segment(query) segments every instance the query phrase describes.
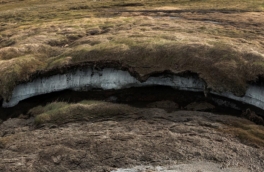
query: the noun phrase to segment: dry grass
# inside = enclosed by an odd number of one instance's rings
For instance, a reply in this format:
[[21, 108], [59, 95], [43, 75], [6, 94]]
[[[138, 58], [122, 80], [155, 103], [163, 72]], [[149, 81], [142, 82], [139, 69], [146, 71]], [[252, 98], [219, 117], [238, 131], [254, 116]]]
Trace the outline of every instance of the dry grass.
[[126, 105], [121, 105], [104, 102], [94, 101], [83, 101], [75, 104], [71, 104], [59, 102], [55, 102], [47, 105], [43, 107], [39, 106], [34, 108], [29, 111], [30, 114], [35, 116], [35, 123], [37, 126], [46, 123], [52, 123], [60, 125], [63, 124], [71, 122], [82, 121], [89, 121], [100, 118], [104, 118], [104, 119], [113, 117], [114, 116], [122, 115], [123, 117], [136, 111], [136, 108], [131, 107]]
[[14, 141], [14, 137], [10, 136], [5, 136], [7, 137], [1, 137], [0, 140], [0, 148], [5, 148], [6, 146], [6, 145], [10, 144], [10, 142]]
[[228, 126], [228, 127], [222, 130], [223, 132], [230, 133], [234, 135], [238, 138], [244, 143], [253, 146], [259, 146], [263, 147], [264, 145], [264, 127], [259, 125], [257, 125], [247, 120], [243, 119], [238, 119], [235, 121], [231, 121], [227, 122]]
[[[93, 101], [81, 101], [83, 102], [75, 103], [55, 102], [48, 104], [45, 106], [39, 106], [32, 109], [28, 112], [35, 117], [35, 125], [38, 126], [47, 123], [51, 123], [55, 124], [60, 125], [71, 122], [84, 121], [91, 121], [103, 119], [103, 120], [110, 119], [118, 119], [118, 116], [123, 119], [124, 118], [130, 118], [129, 115], [141, 114], [149, 114], [149, 116], [152, 116], [153, 111], [144, 108], [140, 109], [126, 105], [122, 104], [115, 104], [107, 102]], [[257, 125], [250, 121], [245, 119], [235, 117], [225, 116], [210, 116], [208, 113], [209, 119], [210, 117], [212, 123], [219, 122], [225, 124], [221, 127], [213, 127], [212, 129], [228, 134], [232, 135], [239, 139], [243, 143], [252, 146], [264, 147], [264, 126]], [[203, 126], [203, 121], [199, 125]], [[177, 115], [174, 117], [177, 118]]]
[[[142, 76], [159, 71], [170, 70], [176, 73], [188, 70], [197, 73], [207, 82], [209, 87], [219, 91], [228, 90], [241, 95], [245, 91], [247, 81], [256, 79], [258, 75], [263, 74], [264, 54], [263, 30], [264, 22], [260, 16], [264, 14], [256, 11], [263, 11], [263, 2], [258, 0], [250, 1], [217, 1], [213, 0], [199, 1], [161, 1], [157, 0], [140, 2], [132, 0], [126, 2], [117, 0], [87, 1], [80, 0], [73, 2], [69, 0], [60, 1], [50, 0], [44, 4], [40, 1], [26, 0], [20, 1], [2, 0], [0, 7], [0, 73], [0, 95], [6, 99], [10, 98], [12, 90], [19, 81], [27, 79], [38, 70], [50, 70], [70, 64], [79, 64], [83, 62], [89, 62], [109, 60], [114, 60], [129, 66]], [[162, 10], [159, 12], [118, 12], [125, 10]], [[194, 14], [187, 12], [168, 12], [172, 9], [180, 10], [194, 10], [198, 12]], [[247, 13], [231, 13], [238, 10], [255, 11]], [[213, 20], [222, 24], [215, 24], [204, 21]], [[230, 14], [220, 13], [224, 10], [229, 10]], [[217, 13], [205, 13], [216, 9]]]

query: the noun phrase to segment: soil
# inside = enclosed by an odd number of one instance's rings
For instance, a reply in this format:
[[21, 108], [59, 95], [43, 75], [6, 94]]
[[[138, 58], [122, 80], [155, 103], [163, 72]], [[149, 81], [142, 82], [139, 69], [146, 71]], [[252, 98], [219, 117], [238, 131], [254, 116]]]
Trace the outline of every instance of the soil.
[[[117, 2], [108, 6], [100, 2], [87, 1], [88, 5], [81, 1], [54, 1], [47, 3], [27, 1], [2, 0], [0, 4], [3, 11], [0, 18], [0, 72], [0, 105], [4, 98], [8, 100], [15, 85], [35, 79], [89, 66], [96, 68], [113, 67], [127, 71], [142, 82], [152, 75], [177, 73], [182, 75], [191, 73], [203, 78], [208, 84], [208, 88], [220, 91], [230, 91], [238, 95], [244, 94], [248, 82], [264, 83], [264, 48], [264, 24], [263, 11], [234, 8], [198, 7], [187, 9], [169, 4], [162, 4], [146, 7], [141, 7], [143, 3], [126, 3]], [[208, 171], [221, 172], [264, 172], [264, 145], [250, 143], [237, 137], [238, 132], [246, 135], [246, 131], [258, 133], [258, 143], [264, 143], [264, 128], [257, 130], [254, 123], [263, 124], [263, 119], [257, 116], [257, 111], [248, 105], [238, 104], [244, 112], [242, 116], [252, 121], [229, 115], [231, 111], [206, 102], [203, 94], [197, 93], [172, 92], [169, 88], [159, 90], [155, 88], [146, 88], [141, 90], [139, 89], [119, 90], [117, 94], [109, 91], [103, 93], [95, 92], [79, 93], [68, 90], [36, 97], [23, 101], [12, 109], [4, 109], [0, 107], [0, 172], [66, 172], [71, 171], [104, 172], [108, 171], [125, 172], [152, 172], [156, 171], [171, 172], [204, 172]], [[36, 126], [34, 118], [27, 114], [28, 110], [38, 105], [44, 105], [54, 101], [54, 95], [58, 96], [55, 100], [74, 103], [86, 99], [133, 104], [134, 113], [104, 117], [88, 120], [77, 120], [60, 125], [49, 123]], [[232, 129], [234, 123], [246, 130]], [[226, 115], [214, 114], [221, 111]], [[200, 112], [208, 109], [213, 112]], [[235, 109], [233, 114], [238, 114]]]
[[15, 118], [9, 119], [0, 124], [0, 171], [5, 171], [9, 172], [14, 171], [24, 172], [47, 171], [94, 171], [98, 172], [109, 171], [127, 172], [142, 171], [192, 171], [196, 172], [201, 171], [247, 171], [262, 172], [264, 168], [264, 148], [259, 146], [244, 144], [238, 139], [232, 135], [222, 131], [229, 127], [227, 124], [233, 121], [237, 121], [238, 117], [223, 115], [218, 115], [207, 112], [181, 111], [167, 112], [165, 110], [157, 108], [141, 108], [140, 111], [125, 115], [116, 115], [109, 118], [100, 118], [89, 121], [77, 121], [60, 125], [50, 124], [46, 124], [36, 128], [33, 117], [26, 119]]

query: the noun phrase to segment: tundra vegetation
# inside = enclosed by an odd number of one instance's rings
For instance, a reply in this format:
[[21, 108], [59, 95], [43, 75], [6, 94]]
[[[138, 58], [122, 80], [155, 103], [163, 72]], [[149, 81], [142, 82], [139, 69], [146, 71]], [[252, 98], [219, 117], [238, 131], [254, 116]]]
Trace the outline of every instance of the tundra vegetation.
[[[112, 63], [117, 63], [121, 66], [126, 66], [143, 79], [153, 73], [160, 73], [164, 71], [169, 71], [176, 74], [188, 71], [198, 74], [207, 84], [208, 88], [217, 91], [230, 91], [237, 95], [244, 95], [248, 82], [255, 81], [264, 76], [264, 0], [151, 0], [48, 0], [44, 1], [34, 0], [0, 0], [0, 100], [6, 100], [10, 99], [12, 91], [18, 83], [28, 81], [34, 76], [62, 69], [69, 66], [77, 67], [83, 64]], [[142, 126], [170, 124], [171, 128], [165, 128], [163, 135], [157, 138], [168, 137], [166, 144], [171, 142], [170, 138], [176, 143], [178, 139], [173, 139], [177, 132], [184, 136], [184, 129], [179, 128], [175, 129], [169, 113], [161, 110], [134, 107], [126, 105], [95, 101], [84, 101], [76, 103], [55, 102], [33, 108], [26, 114], [20, 114], [31, 116], [34, 120], [32, 128], [24, 131], [20, 124], [16, 123], [22, 130], [8, 133], [4, 129], [0, 131], [0, 149], [4, 155], [9, 155], [8, 151], [18, 152], [22, 158], [23, 150], [30, 150], [33, 159], [39, 154], [38, 161], [34, 161], [32, 168], [37, 171], [41, 171], [38, 166], [43, 165], [48, 172], [57, 169], [64, 171], [68, 168], [74, 170], [81, 168], [81, 163], [72, 164], [72, 161], [81, 162], [83, 157], [91, 158], [87, 153], [81, 157], [64, 157], [65, 162], [69, 158], [70, 167], [60, 162], [60, 158], [54, 156], [61, 151], [67, 154], [75, 154], [74, 146], [80, 146], [83, 134], [73, 123], [89, 122], [89, 132], [96, 132], [93, 127], [93, 122], [98, 122], [98, 127], [105, 132], [101, 139], [111, 133], [115, 140], [123, 141], [132, 140], [138, 136], [131, 131], [127, 133], [119, 132], [125, 136], [115, 135], [105, 127], [116, 127], [118, 122], [133, 128], [133, 126], [148, 130]], [[242, 147], [237, 146], [237, 150], [242, 150], [246, 147], [250, 150], [263, 150], [264, 144], [264, 128], [245, 119], [227, 116], [216, 116], [210, 113], [196, 112], [184, 112], [180, 111], [174, 115], [181, 117], [173, 120], [180, 122], [187, 126], [196, 125], [196, 129], [204, 132], [202, 138], [207, 137], [215, 141], [215, 145], [220, 142], [230, 141], [226, 147], [235, 151], [231, 144], [237, 144], [236, 139], [246, 146]], [[90, 162], [98, 165], [102, 165], [102, 169], [96, 169], [95, 165], [90, 164], [91, 169], [101, 171], [111, 168], [132, 165], [146, 164], [160, 158], [174, 160], [189, 154], [185, 152], [178, 156], [164, 153], [156, 144], [155, 139], [148, 142], [143, 139], [143, 133], [141, 139], [128, 143], [135, 147], [141, 145], [157, 150], [160, 156], [146, 152], [145, 158], [136, 149], [135, 156], [135, 161], [124, 160], [124, 164], [115, 165], [115, 161], [108, 162], [106, 155], [99, 151], [106, 162], [99, 164], [100, 158]], [[66, 143], [58, 139], [54, 133], [52, 144], [60, 143], [63, 147], [55, 146], [56, 151], [43, 148], [40, 156], [39, 148], [35, 148], [29, 137], [38, 138], [36, 133], [44, 131], [43, 126], [52, 128], [61, 127], [67, 132], [61, 134], [66, 140], [75, 135], [70, 127], [76, 129], [76, 138]], [[224, 156], [201, 153], [201, 159], [210, 161], [227, 163]], [[88, 148], [92, 144], [94, 149], [89, 153], [96, 155], [97, 140], [86, 142]], [[51, 155], [57, 167], [49, 166], [50, 160], [44, 159]], [[0, 160], [0, 168], [10, 171], [11, 167], [5, 167], [5, 162]], [[264, 168], [263, 161], [257, 167], [249, 166], [257, 172], [259, 167]], [[216, 132], [215, 137], [207, 136], [205, 132]], [[0, 127], [4, 128], [9, 125], [7, 120]], [[218, 134], [228, 139], [219, 141]], [[20, 139], [15, 148], [11, 146], [15, 141]], [[148, 114], [155, 115], [148, 122]], [[257, 155], [259, 160], [263, 159], [263, 154]], [[44, 132], [40, 137], [50, 137]], [[108, 151], [113, 147], [101, 147]], [[180, 162], [190, 158], [185, 156]], [[126, 116], [129, 123], [124, 123]], [[196, 113], [199, 118], [192, 117]], [[163, 113], [168, 116], [158, 116]], [[68, 132], [72, 133], [67, 139]], [[157, 123], [157, 119], [164, 122]], [[138, 120], [139, 124], [132, 122]], [[193, 129], [188, 128], [187, 133]], [[125, 148], [120, 142], [120, 147]], [[25, 167], [26, 172], [30, 167]], [[140, 163], [136, 160], [141, 158]], [[135, 117], [139, 114], [140, 118]]]
[[179, 0], [157, 1], [126, 1], [112, 0], [90, 1], [78, 0], [73, 2], [68, 0], [61, 1], [49, 0], [44, 3], [40, 1], [26, 0], [20, 1], [2, 0], [0, 8], [0, 73], [0, 94], [2, 98], [9, 99], [13, 88], [18, 82], [28, 80], [30, 76], [40, 71], [48, 71], [68, 65], [78, 65], [85, 62], [112, 61], [117, 61], [130, 67], [141, 76], [145, 76], [153, 72], [160, 72], [167, 70], [177, 73], [189, 70], [196, 73], [208, 83], [208, 87], [218, 91], [230, 91], [241, 96], [246, 88], [246, 82], [256, 80], [263, 72], [263, 17], [263, 1], [259, 0], [247, 1], [217, 1], [211, 0], [199, 1]]

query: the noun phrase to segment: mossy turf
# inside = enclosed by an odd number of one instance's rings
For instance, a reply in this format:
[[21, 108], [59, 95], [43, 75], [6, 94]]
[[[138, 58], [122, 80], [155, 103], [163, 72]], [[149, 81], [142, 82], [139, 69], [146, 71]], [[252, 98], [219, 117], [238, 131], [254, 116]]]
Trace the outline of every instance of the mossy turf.
[[29, 111], [29, 114], [35, 116], [35, 124], [38, 126], [47, 123], [51, 123], [55, 124], [60, 125], [71, 122], [80, 121], [91, 121], [99, 118], [103, 118], [105, 119], [113, 117], [120, 115], [124, 117], [132, 114], [141, 110], [127, 105], [122, 105], [104, 102], [96, 101], [83, 101], [81, 102], [72, 104], [70, 103], [58, 102], [54, 102], [49, 104], [45, 106], [39, 106], [34, 108]]
[[[115, 120], [129, 118], [134, 117], [135, 119], [137, 115], [149, 114], [150, 119], [154, 114], [151, 109], [143, 108], [138, 108], [123, 104], [117, 104], [108, 102], [98, 101], [93, 101], [82, 101], [78, 103], [74, 103], [56, 102], [50, 103], [44, 106], [39, 106], [32, 108], [29, 112], [30, 115], [34, 116], [35, 122], [36, 127], [40, 127], [48, 123], [58, 125], [62, 125], [73, 122], [79, 122], [83, 121], [90, 122], [104, 120]], [[220, 131], [229, 134], [233, 135], [244, 143], [251, 146], [259, 146], [264, 147], [264, 126], [254, 124], [254, 123], [248, 120], [241, 118], [229, 116], [211, 116], [212, 114], [208, 113], [203, 116], [210, 116], [210, 120], [213, 124], [216, 121], [223, 124], [223, 127], [211, 128], [214, 130]], [[170, 115], [174, 116], [174, 118], [180, 117], [181, 112], [172, 112]], [[197, 116], [200, 116], [202, 113], [197, 112]], [[204, 125], [201, 121], [201, 126]], [[163, 113], [166, 114], [165, 110]]]
[[230, 91], [241, 96], [246, 89], [247, 81], [253, 81], [263, 74], [264, 54], [263, 44], [264, 27], [263, 14], [263, 2], [258, 0], [250, 1], [216, 1], [212, 0], [198, 1], [161, 1], [157, 0], [151, 1], [123, 1], [115, 0], [89, 1], [49, 0], [44, 2], [40, 1], [26, 0], [21, 1], [3, 0], [0, 6], [0, 89], [0, 96], [7, 100], [11, 97], [12, 90], [18, 82], [28, 80], [30, 76], [41, 71], [51, 71], [69, 65], [80, 65], [85, 62], [119, 61], [121, 65], [127, 65], [139, 75], [143, 77], [155, 72], [170, 71], [176, 73], [187, 71], [196, 73], [207, 82], [208, 86], [216, 91]]

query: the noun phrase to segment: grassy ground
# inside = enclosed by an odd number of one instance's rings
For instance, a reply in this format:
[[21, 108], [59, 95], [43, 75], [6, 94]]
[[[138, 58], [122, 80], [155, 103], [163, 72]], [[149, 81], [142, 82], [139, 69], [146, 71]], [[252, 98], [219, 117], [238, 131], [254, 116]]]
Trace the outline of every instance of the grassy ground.
[[208, 84], [209, 88], [219, 91], [229, 90], [237, 94], [243, 94], [246, 88], [246, 82], [255, 79], [264, 73], [263, 67], [264, 63], [263, 34], [264, 22], [263, 18], [264, 2], [259, 0], [247, 1], [238, 0], [234, 1], [197, 0], [139, 1], [102, 0], [92, 1], [77, 0], [73, 2], [68, 0], [61, 1], [55, 0], [42, 1], [26, 0], [17, 1], [7, 0], [1, 0], [0, 5], [0, 94], [3, 98], [8, 99], [16, 83], [22, 80], [26, 80], [33, 74], [40, 70], [47, 71], [71, 64], [79, 64], [85, 62], [109, 61], [114, 60], [130, 67], [141, 76], [146, 76], [154, 72], [161, 72], [165, 70], [170, 70], [176, 73], [188, 70], [199, 74]]
[[[0, 0], [0, 98], [9, 99], [14, 86], [20, 81], [28, 80], [30, 76], [40, 71], [49, 71], [69, 65], [79, 65], [85, 62], [117, 61], [139, 74], [142, 78], [154, 72], [160, 72], [167, 70], [177, 73], [185, 71], [191, 71], [196, 73], [208, 83], [208, 87], [218, 91], [228, 90], [241, 95], [245, 91], [247, 81], [255, 80], [264, 74], [264, 4], [263, 0], [220, 0], [143, 0], [139, 1], [133, 0], [126, 1], [116, 0], [78, 0], [74, 1], [66, 0], [48, 0], [44, 1], [32, 0]], [[167, 113], [160, 109], [141, 109], [124, 105], [93, 101], [83, 101], [76, 104], [57, 102], [31, 109], [29, 113], [34, 116], [34, 126], [37, 130], [27, 129], [28, 123], [16, 126], [16, 122], [22, 119], [11, 119], [6, 121], [0, 132], [0, 151], [6, 151], [5, 157], [13, 157], [12, 161], [24, 162], [14, 153], [23, 152], [23, 159], [32, 153], [32, 162], [39, 161], [34, 165], [38, 167], [44, 166], [38, 164], [42, 158], [47, 167], [57, 145], [66, 145], [67, 150], [78, 150], [68, 155], [78, 155], [81, 149], [78, 145], [84, 145], [84, 150], [91, 149], [95, 154], [87, 153], [91, 158], [80, 158], [88, 161], [83, 164], [101, 165], [96, 163], [107, 164], [104, 160], [109, 159], [108, 155], [119, 151], [112, 150], [117, 145], [117, 150], [124, 151], [131, 150], [128, 155], [137, 155], [126, 164], [132, 164], [146, 155], [155, 158], [154, 154], [163, 156], [156, 158], [160, 160], [173, 157], [177, 160], [181, 157], [189, 156], [188, 151], [195, 157], [201, 157], [207, 160], [225, 161], [227, 153], [232, 161], [244, 157], [241, 162], [256, 165], [263, 156], [261, 152], [264, 145], [264, 128], [244, 119], [228, 116], [223, 116], [200, 112], [179, 111], [171, 113]], [[133, 147], [141, 149], [140, 144], [143, 150], [148, 150], [143, 156], [140, 151], [132, 150]], [[139, 142], [123, 141], [130, 140], [131, 133]], [[52, 124], [47, 130], [38, 128], [47, 124]], [[113, 142], [109, 142], [102, 139], [108, 138], [110, 131]], [[251, 147], [255, 147], [254, 153], [256, 161], [251, 162], [253, 156]], [[0, 166], [9, 168], [2, 160]], [[102, 131], [107, 134], [98, 135], [93, 134]], [[93, 156], [100, 159], [91, 163]], [[237, 159], [233, 157], [233, 152], [238, 153]], [[4, 127], [10, 123], [10, 131]], [[243, 146], [237, 143], [237, 139], [243, 142]], [[201, 150], [200, 156], [196, 155], [197, 150]], [[104, 143], [106, 147], [96, 148]], [[182, 155], [177, 153], [183, 147]], [[249, 145], [250, 149], [246, 149], [244, 144]], [[148, 140], [150, 132], [153, 139]], [[164, 131], [160, 131], [160, 126], [164, 127]], [[79, 162], [77, 167], [83, 170]], [[52, 129], [53, 124], [59, 128]], [[46, 149], [52, 153], [45, 154]], [[38, 152], [43, 146], [45, 150]], [[145, 162], [153, 162], [151, 158]], [[81, 121], [87, 121], [80, 126]], [[175, 148], [175, 155], [171, 154]], [[72, 164], [72, 158], [68, 161]], [[117, 143], [120, 138], [120, 144]], [[115, 155], [113, 157], [121, 158]]]
[[42, 125], [46, 123], [52, 123], [60, 125], [71, 122], [82, 121], [91, 121], [95, 119], [102, 118], [106, 119], [115, 116], [120, 115], [124, 117], [135, 113], [141, 110], [125, 105], [121, 105], [104, 102], [94, 101], [83, 101], [76, 104], [72, 104], [60, 102], [57, 102], [51, 103], [43, 107], [44, 106], [39, 106], [32, 109], [28, 112], [32, 115], [35, 116], [35, 123], [37, 126]]
[[[35, 125], [38, 127], [48, 123], [58, 125], [63, 125], [72, 122], [85, 121], [89, 122], [99, 120], [106, 120], [107, 119], [112, 120], [119, 117], [120, 119], [131, 118], [127, 116], [136, 116], [149, 111], [145, 108], [138, 108], [132, 107], [128, 105], [117, 104], [105, 102], [95, 101], [84, 101], [74, 104], [62, 102], [55, 102], [48, 104], [45, 106], [40, 106], [33, 108], [28, 112], [35, 117]], [[239, 139], [243, 143], [252, 146], [259, 146], [264, 147], [264, 126], [257, 125], [245, 119], [234, 117], [223, 116], [219, 116], [211, 119], [211, 122], [216, 121], [223, 124], [223, 126], [219, 128], [212, 127], [212, 129], [221, 132], [232, 135]], [[177, 111], [172, 113], [176, 113], [171, 116], [178, 117]], [[203, 121], [199, 125], [204, 126]]]
[[[172, 164], [187, 164], [191, 162], [197, 162], [216, 163], [217, 169], [212, 171], [234, 171], [234, 168], [243, 169], [235, 171], [246, 171], [262, 172], [264, 166], [263, 157], [264, 153], [263, 146], [263, 126], [257, 126], [251, 122], [240, 118], [228, 115], [218, 115], [206, 112], [182, 111], [167, 112], [159, 108], [138, 108], [127, 105], [110, 103], [110, 102], [87, 101], [73, 104], [57, 102], [35, 108], [30, 111], [36, 116], [28, 119], [16, 118], [11, 118], [0, 124], [0, 150], [2, 157], [0, 161], [0, 168], [4, 171], [84, 171], [82, 170], [99, 172], [108, 171], [112, 171], [118, 168], [128, 168], [139, 165], [153, 166], [160, 167], [168, 164], [170, 171], [178, 171], [183, 168], [172, 169]], [[200, 166], [195, 165], [188, 171], [194, 171], [201, 170]]]
[[223, 133], [224, 132], [230, 133], [234, 135], [238, 138], [244, 143], [253, 145], [257, 145], [264, 146], [264, 128], [263, 126], [259, 126], [252, 123], [243, 119], [241, 120], [242, 119], [235, 121], [231, 122], [231, 123], [228, 128], [223, 129]]

